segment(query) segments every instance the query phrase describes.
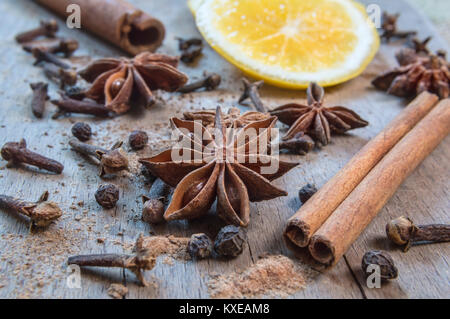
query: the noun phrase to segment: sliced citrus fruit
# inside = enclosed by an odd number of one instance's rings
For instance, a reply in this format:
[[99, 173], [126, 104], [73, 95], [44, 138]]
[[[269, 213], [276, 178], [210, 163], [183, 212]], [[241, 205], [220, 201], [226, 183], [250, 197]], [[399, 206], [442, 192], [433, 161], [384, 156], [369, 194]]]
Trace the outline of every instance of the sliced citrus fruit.
[[363, 6], [352, 0], [189, 0], [189, 7], [194, 13], [197, 26], [208, 43], [220, 54], [233, 64], [252, 76], [278, 86], [289, 88], [306, 88], [310, 82], [316, 82], [323, 86], [329, 86], [344, 82], [359, 75], [372, 60], [379, 47], [379, 37]]

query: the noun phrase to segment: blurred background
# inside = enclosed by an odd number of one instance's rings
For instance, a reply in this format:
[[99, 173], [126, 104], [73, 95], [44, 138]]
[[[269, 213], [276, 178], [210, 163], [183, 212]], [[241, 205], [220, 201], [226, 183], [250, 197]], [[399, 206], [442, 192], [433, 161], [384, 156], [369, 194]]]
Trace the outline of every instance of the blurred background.
[[438, 30], [441, 35], [450, 43], [450, 0], [406, 0], [413, 5], [420, 11], [424, 13], [434, 24]]

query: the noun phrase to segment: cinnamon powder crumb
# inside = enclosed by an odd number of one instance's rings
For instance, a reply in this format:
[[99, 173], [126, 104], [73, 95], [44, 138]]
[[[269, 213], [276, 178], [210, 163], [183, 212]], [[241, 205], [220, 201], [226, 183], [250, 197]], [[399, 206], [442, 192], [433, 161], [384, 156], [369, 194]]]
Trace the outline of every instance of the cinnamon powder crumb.
[[121, 284], [111, 284], [107, 291], [108, 295], [116, 299], [123, 299], [124, 297], [128, 292], [128, 288], [124, 286]]
[[304, 267], [299, 265], [287, 257], [280, 255], [268, 256], [262, 258], [242, 272], [225, 275], [213, 275], [208, 283], [208, 290], [212, 298], [253, 298], [258, 297], [281, 298], [285, 298], [306, 286], [309, 274], [309, 270]]
[[174, 259], [183, 261], [190, 260], [190, 256], [187, 252], [187, 245], [189, 241], [189, 238], [181, 237], [176, 237], [172, 235], [167, 236], [155, 236], [145, 237], [143, 245], [150, 250], [153, 257], [157, 257], [162, 255], [166, 255], [166, 257], [170, 257]]

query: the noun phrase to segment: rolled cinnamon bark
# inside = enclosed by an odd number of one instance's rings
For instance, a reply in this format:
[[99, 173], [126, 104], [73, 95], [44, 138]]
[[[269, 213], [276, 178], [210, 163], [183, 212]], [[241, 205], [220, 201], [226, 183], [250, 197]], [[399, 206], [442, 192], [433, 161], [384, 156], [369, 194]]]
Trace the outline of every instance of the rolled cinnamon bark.
[[123, 0], [36, 0], [36, 1], [52, 10], [61, 16], [66, 17], [71, 13], [67, 11], [67, 6], [71, 4], [79, 5], [81, 9], [81, 28], [91, 32], [133, 55], [146, 51], [155, 51], [161, 44], [165, 35], [165, 29], [162, 23], [158, 20], [145, 13]]
[[297, 246], [302, 247], [306, 247], [309, 243], [311, 237], [315, 232], [327, 219], [339, 205], [353, 190], [369, 172], [398, 141], [407, 133], [431, 110], [438, 100], [438, 96], [424, 92], [408, 105], [386, 128], [370, 141], [331, 179], [302, 206], [288, 221], [285, 231], [285, 236]]
[[[395, 192], [400, 185], [409, 175], [434, 149], [450, 132], [450, 98], [442, 101], [406, 135], [392, 149], [370, 172], [332, 214], [313, 236], [309, 245], [309, 249], [314, 259], [325, 264], [335, 264], [378, 213]], [[329, 197], [334, 196], [330, 192]]]

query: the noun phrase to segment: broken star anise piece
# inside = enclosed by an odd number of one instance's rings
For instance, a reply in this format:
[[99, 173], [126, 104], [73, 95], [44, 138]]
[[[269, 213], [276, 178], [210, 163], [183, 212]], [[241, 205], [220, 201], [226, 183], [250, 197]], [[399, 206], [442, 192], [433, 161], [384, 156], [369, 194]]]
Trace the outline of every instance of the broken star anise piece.
[[[140, 159], [140, 163], [144, 164], [152, 174], [159, 177], [170, 186], [176, 187], [171, 201], [164, 214], [165, 220], [190, 219], [201, 217], [207, 212], [217, 197], [217, 215], [230, 224], [247, 227], [250, 216], [250, 201], [260, 201], [288, 195], [287, 193], [271, 184], [272, 180], [278, 178], [298, 164], [281, 161], [278, 157], [265, 154], [261, 150], [267, 142], [264, 137], [271, 136], [271, 130], [278, 120], [274, 117], [252, 122], [241, 128], [227, 128], [223, 123], [221, 110], [219, 106], [215, 113], [215, 125], [209, 130], [198, 122], [188, 121], [172, 118], [171, 123], [186, 140], [190, 146], [186, 147], [177, 146], [153, 157]], [[195, 137], [194, 132], [202, 132], [203, 138]], [[173, 158], [173, 154], [179, 154], [181, 158]], [[263, 143], [260, 147], [255, 143]]]
[[310, 83], [307, 92], [307, 97], [308, 105], [293, 103], [283, 105], [271, 111], [272, 115], [277, 116], [280, 121], [290, 126], [290, 128], [283, 138], [283, 140], [289, 140], [295, 137], [298, 133], [303, 132], [309, 135], [319, 142], [323, 145], [327, 145], [331, 139], [331, 133], [343, 133], [349, 130], [367, 126], [368, 122], [364, 120], [357, 114], [351, 110], [341, 106], [337, 106], [328, 108], [323, 106], [324, 90], [321, 86], [315, 83]]
[[[238, 108], [233, 107], [229, 109], [228, 113], [222, 116], [222, 122], [224, 126], [229, 127], [233, 126], [237, 128], [242, 127], [252, 122], [268, 119], [271, 115], [267, 113], [263, 113], [255, 111], [249, 111], [242, 114]], [[215, 122], [216, 110], [210, 109], [204, 110], [191, 112], [187, 112], [183, 113], [184, 119], [191, 121], [201, 121], [203, 126], [208, 127], [213, 127]]]
[[425, 56], [417, 53], [412, 49], [403, 49], [397, 53], [396, 58], [400, 66], [395, 68], [376, 77], [371, 83], [378, 89], [383, 90], [390, 94], [401, 97], [414, 97], [425, 91], [436, 94], [442, 99], [448, 98], [450, 91], [449, 87], [450, 79], [450, 74], [449, 65], [443, 54], [436, 55], [430, 54]]
[[106, 107], [117, 114], [121, 114], [127, 112], [130, 107], [130, 101], [133, 96], [138, 96], [142, 98], [147, 106], [151, 106], [155, 101], [151, 90], [161, 89], [167, 91], [174, 91], [181, 87], [186, 83], [188, 79], [186, 75], [177, 69], [178, 59], [166, 55], [143, 52], [132, 59], [124, 58], [106, 58], [94, 61], [85, 69], [80, 72], [80, 76], [93, 84], [86, 93], [86, 97], [93, 99], [100, 103], [104, 103]]

